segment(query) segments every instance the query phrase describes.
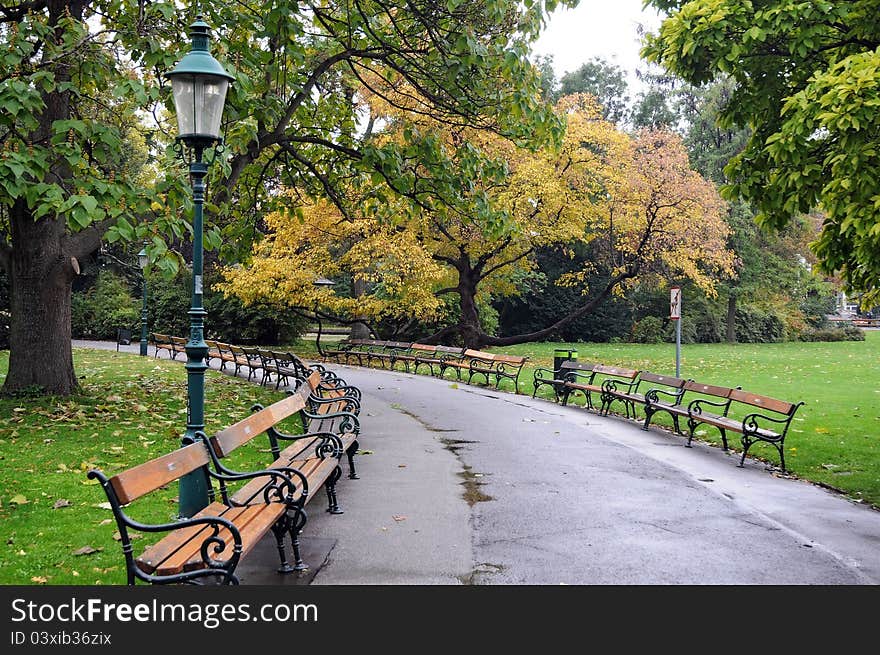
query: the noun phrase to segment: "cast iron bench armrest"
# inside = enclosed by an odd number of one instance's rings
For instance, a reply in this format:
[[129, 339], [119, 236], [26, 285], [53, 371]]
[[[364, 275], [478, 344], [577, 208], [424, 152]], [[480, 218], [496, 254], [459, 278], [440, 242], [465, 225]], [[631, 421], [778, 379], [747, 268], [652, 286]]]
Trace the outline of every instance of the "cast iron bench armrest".
[[[217, 577], [220, 571], [225, 571], [225, 582], [237, 581], [233, 574], [242, 553], [243, 543], [241, 533], [232, 521], [223, 517], [215, 516], [206, 516], [187, 518], [168, 523], [150, 524], [138, 521], [130, 517], [125, 513], [109, 483], [109, 479], [99, 469], [93, 469], [87, 472], [88, 479], [97, 479], [103, 488], [110, 503], [123, 543], [131, 543], [126, 530], [130, 528], [138, 532], [152, 533], [171, 532], [186, 528], [203, 525], [214, 529], [204, 535], [200, 550], [204, 568], [173, 575], [159, 576], [146, 573], [136, 566], [128, 566], [130, 575], [147, 582], [156, 583], [164, 583], [188, 581], [202, 577]], [[232, 553], [228, 560], [217, 560], [211, 556], [211, 552], [216, 555], [225, 551], [227, 547], [226, 542], [218, 537], [221, 528], [228, 530], [232, 538]], [[131, 557], [130, 550], [127, 557]]]
[[602, 393], [607, 394], [629, 394], [639, 383], [639, 379], [634, 379], [628, 382], [624, 379], [608, 378], [601, 382]]
[[332, 392], [344, 392], [343, 397], [353, 398], [359, 402], [361, 398], [361, 393], [360, 389], [354, 386], [346, 384], [342, 384], [335, 386], [324, 380], [318, 388], [321, 390]]
[[[267, 504], [273, 502], [282, 502], [289, 507], [299, 504], [308, 496], [308, 480], [303, 473], [292, 467], [275, 467], [268, 469], [249, 471], [236, 471], [225, 466], [214, 451], [205, 433], [198, 431], [194, 435], [204, 443], [213, 463], [213, 470], [208, 467], [208, 474], [221, 482], [220, 488], [224, 504], [233, 506], [229, 499], [225, 483], [267, 477], [273, 480], [266, 483], [262, 489], [264, 500]], [[293, 483], [294, 476], [300, 481], [301, 485], [299, 498], [295, 499], [297, 489]], [[253, 497], [244, 503], [234, 503], [235, 506], [244, 506], [252, 501]], [[287, 491], [287, 495], [282, 495], [283, 490]], [[273, 481], [277, 478], [278, 482]]]
[[[793, 414], [788, 416], [779, 416], [775, 417], [757, 413], [752, 413], [743, 417], [742, 421], [743, 431], [744, 434], [757, 434], [759, 430], [768, 430], [760, 425], [758, 420], [776, 423], [785, 426], [782, 433], [777, 436], [781, 438], [785, 436], [785, 431], [793, 418]], [[762, 440], [774, 440], [772, 439], [767, 439], [766, 435], [762, 435]]]
[[725, 407], [725, 417], [730, 405], [730, 400], [726, 399], [719, 401], [714, 401], [704, 398], [699, 398], [691, 401], [688, 406], [688, 414], [692, 416], [697, 417], [702, 414], [702, 405], [706, 404], [717, 407]]
[[595, 377], [595, 372], [583, 373], [576, 371], [568, 371], [565, 375], [563, 382], [569, 383], [567, 382], [576, 383], [579, 378], [585, 380], [589, 385]]
[[309, 402], [313, 405], [312, 409], [315, 410], [319, 406], [323, 406], [337, 404], [341, 405], [338, 409], [338, 411], [348, 412], [356, 415], [360, 409], [360, 404], [355, 398], [346, 396], [332, 397], [324, 398], [313, 394], [309, 398]]
[[678, 404], [683, 396], [685, 391], [684, 388], [674, 391], [668, 389], [652, 388], [645, 393], [645, 403], [648, 404], [656, 403], [660, 401], [657, 395], [662, 394], [668, 396], [676, 401], [672, 404]]
[[[270, 440], [270, 446], [276, 459], [280, 456], [280, 449], [276, 440], [292, 441], [291, 442], [303, 440], [320, 438], [320, 442], [315, 446], [315, 456], [321, 459], [325, 459], [328, 455], [332, 455], [335, 459], [341, 459], [344, 450], [344, 446], [339, 435], [331, 431], [314, 431], [301, 434], [290, 434], [279, 431], [274, 426], [267, 429], [267, 435]], [[332, 448], [328, 447], [332, 442]]]
[[360, 434], [360, 425], [357, 415], [347, 412], [331, 412], [324, 414], [307, 412], [307, 410], [302, 410], [301, 414], [308, 419], [321, 420], [336, 418], [340, 418], [344, 419], [338, 424], [338, 432], [351, 432], [355, 434]]

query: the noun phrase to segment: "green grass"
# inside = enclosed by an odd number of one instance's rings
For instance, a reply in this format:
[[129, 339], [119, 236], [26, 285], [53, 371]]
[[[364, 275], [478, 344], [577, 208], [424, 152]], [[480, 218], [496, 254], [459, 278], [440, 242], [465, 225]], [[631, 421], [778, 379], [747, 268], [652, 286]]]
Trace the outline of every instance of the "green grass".
[[[83, 393], [75, 397], [0, 399], [0, 548], [0, 584], [125, 584], [125, 569], [121, 548], [113, 538], [116, 529], [110, 510], [100, 506], [108, 500], [100, 486], [86, 477], [87, 470], [97, 467], [110, 475], [178, 448], [186, 421], [186, 374], [182, 363], [108, 351], [74, 350], [76, 371], [80, 378]], [[281, 398], [283, 394], [208, 370], [206, 378], [206, 429], [210, 434], [246, 416], [254, 402], [268, 403]], [[173, 520], [177, 513], [177, 482], [132, 504], [132, 515], [152, 523]], [[0, 353], [0, 383], [8, 366], [8, 351]], [[136, 551], [156, 536], [150, 535], [135, 543]]]
[[[82, 393], [78, 397], [0, 399], [0, 584], [123, 584], [126, 578], [111, 512], [100, 505], [107, 501], [101, 488], [85, 477], [93, 466], [112, 474], [177, 448], [185, 423], [186, 373], [181, 363], [113, 351], [74, 350], [77, 374], [81, 377]], [[793, 475], [841, 490], [855, 499], [880, 507], [880, 332], [868, 331], [865, 342], [764, 344], [760, 345], [687, 345], [682, 348], [682, 376], [722, 386], [735, 386], [792, 402], [804, 401], [786, 441], [786, 462]], [[531, 394], [532, 372], [536, 366], [552, 367], [554, 348], [574, 346], [580, 361], [595, 361], [674, 375], [674, 345], [540, 343], [504, 348], [506, 353], [528, 355], [530, 361], [521, 374], [521, 392]], [[206, 431], [213, 432], [246, 416], [253, 402], [270, 403], [283, 394], [208, 370], [206, 381]], [[132, 505], [132, 514], [146, 521], [166, 521], [175, 518], [177, 486], [175, 482], [162, 493], [153, 494]], [[267, 461], [266, 449], [260, 444], [242, 455], [244, 462]], [[759, 443], [750, 452], [778, 464], [776, 450]], [[295, 344], [293, 350], [306, 357], [314, 357], [314, 340]], [[707, 427], [697, 438], [720, 444], [716, 430]], [[0, 383], [8, 364], [8, 352], [0, 352]], [[136, 551], [151, 538], [135, 542]]]

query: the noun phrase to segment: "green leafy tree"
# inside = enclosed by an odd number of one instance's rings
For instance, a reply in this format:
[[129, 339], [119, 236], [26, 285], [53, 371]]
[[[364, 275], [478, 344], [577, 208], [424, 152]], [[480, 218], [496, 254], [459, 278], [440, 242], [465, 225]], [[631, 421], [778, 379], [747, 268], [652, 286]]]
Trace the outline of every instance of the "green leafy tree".
[[576, 70], [565, 74], [560, 79], [556, 96], [557, 98], [578, 93], [587, 93], [595, 97], [602, 107], [603, 118], [614, 123], [621, 123], [627, 118], [629, 97], [628, 88], [624, 71], [618, 66], [601, 57], [593, 57]]
[[838, 272], [851, 291], [863, 292], [866, 306], [880, 298], [880, 197], [876, 191], [880, 172], [880, 22], [880, 2], [873, 0], [795, 2], [788, 0], [649, 0], [649, 4], [669, 13], [657, 34], [649, 36], [642, 54], [696, 86], [725, 75], [731, 79], [734, 88], [720, 115], [721, 126], [745, 126], [753, 130], [744, 148], [725, 169], [730, 182], [725, 193], [751, 201], [759, 211], [757, 218], [762, 225], [779, 227], [819, 206], [826, 213], [821, 233], [812, 246], [825, 273]]
[[[377, 78], [384, 89], [404, 83], [410, 91], [405, 111], [430, 114], [452, 126], [466, 125], [501, 133], [521, 143], [559, 139], [562, 129], [540, 96], [538, 75], [527, 59], [530, 42], [536, 38], [548, 12], [563, 2], [380, 0], [309, 3], [285, 0], [247, 1], [202, 6], [205, 21], [217, 29], [213, 53], [236, 78], [226, 104], [226, 146], [209, 175], [205, 244], [210, 249], [224, 244], [223, 256], [248, 251], [264, 211], [272, 208], [280, 184], [332, 200], [344, 214], [354, 205], [381, 214], [389, 197], [402, 196], [417, 208], [454, 203], [470, 172], [451, 167], [435, 141], [416, 134], [401, 142], [378, 145], [358, 138], [359, 104], [352, 89]], [[77, 389], [70, 344], [71, 286], [81, 262], [106, 242], [149, 238], [152, 264], [170, 275], [179, 269], [184, 258], [167, 245], [188, 241], [190, 192], [183, 168], [171, 164], [172, 122], [170, 92], [163, 74], [171, 70], [189, 44], [186, 32], [194, 17], [172, 1], [98, 0], [33, 0], [0, 6], [0, 263], [9, 275], [11, 293], [10, 360], [4, 393], [38, 386], [47, 393], [68, 394]], [[336, 189], [372, 177], [371, 198], [345, 199]], [[156, 162], [130, 158], [140, 148]], [[501, 220], [487, 208], [481, 220]]]

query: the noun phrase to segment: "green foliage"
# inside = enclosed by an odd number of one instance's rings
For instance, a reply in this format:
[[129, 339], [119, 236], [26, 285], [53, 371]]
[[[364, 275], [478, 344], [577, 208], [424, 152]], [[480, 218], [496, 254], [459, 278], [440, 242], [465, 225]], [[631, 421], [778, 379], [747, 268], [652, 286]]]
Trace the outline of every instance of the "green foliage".
[[632, 343], [655, 344], [661, 343], [668, 340], [667, 336], [668, 332], [664, 320], [655, 316], [647, 316], [633, 324], [631, 339]]
[[736, 329], [737, 341], [741, 343], [771, 343], [783, 341], [785, 333], [785, 323], [779, 315], [771, 311], [765, 311], [753, 306], [738, 306], [736, 314]]
[[[245, 307], [236, 297], [228, 298], [210, 289], [210, 278], [206, 278], [203, 304], [207, 314], [205, 321], [205, 337], [231, 343], [270, 345], [291, 341], [307, 330], [307, 321], [293, 311], [257, 304]], [[174, 278], [168, 279], [159, 275], [153, 275], [148, 277], [148, 323], [150, 331], [181, 336], [188, 336], [190, 321], [188, 313], [192, 298], [192, 276], [187, 270]]]
[[131, 292], [125, 280], [117, 274], [109, 270], [103, 270], [98, 275], [94, 285], [89, 290], [72, 295], [71, 334], [77, 338], [100, 340], [115, 340], [117, 329], [135, 329], [140, 320], [140, 303], [132, 297]]
[[587, 93], [593, 95], [603, 107], [603, 118], [615, 123], [619, 123], [626, 119], [628, 111], [627, 107], [629, 98], [627, 94], [627, 84], [624, 71], [618, 66], [609, 62], [601, 57], [594, 57], [575, 71], [566, 73], [560, 80], [556, 98], [576, 93]]
[[[582, 304], [585, 299], [578, 288], [557, 285], [556, 280], [564, 273], [574, 267], [582, 266], [590, 255], [586, 250], [578, 249], [574, 261], [559, 248], [539, 248], [537, 255], [537, 268], [541, 273], [524, 282], [520, 296], [505, 299], [496, 303], [499, 314], [499, 335], [504, 336], [534, 332], [556, 322], [570, 313], [572, 309]], [[575, 341], [586, 340], [601, 342], [616, 338], [628, 338], [632, 317], [630, 304], [618, 298], [610, 297], [591, 312], [564, 327], [556, 338]], [[590, 288], [602, 288], [607, 281], [607, 276], [595, 275], [588, 279], [586, 285]]]
[[853, 326], [848, 326], [844, 327], [809, 328], [799, 334], [799, 340], [809, 342], [865, 341], [865, 334], [861, 329]]
[[[87, 479], [86, 472], [95, 466], [112, 475], [178, 448], [186, 424], [186, 372], [179, 357], [176, 362], [109, 351], [74, 349], [73, 354], [81, 380], [81, 394], [67, 398], [18, 395], [14, 398], [0, 398], [0, 522], [4, 527], [4, 547], [0, 552], [0, 584], [61, 585], [125, 584], [125, 571], [120, 543], [114, 539], [115, 526], [100, 485]], [[269, 404], [283, 397], [283, 393], [210, 370], [206, 371], [206, 430], [211, 434], [247, 416], [253, 403]], [[178, 486], [174, 484], [130, 506], [131, 515], [152, 522], [172, 521], [176, 519]], [[147, 534], [133, 543], [137, 550], [159, 539], [161, 534]], [[248, 453], [254, 463], [269, 464], [266, 451]], [[7, 371], [8, 353], [0, 353], [0, 382]], [[83, 556], [76, 553], [85, 545], [95, 550]]]
[[877, 147], [880, 123], [880, 32], [876, 18], [880, 11], [880, 0], [854, 0], [850, 2], [791, 2], [787, 0], [747, 3], [730, 0], [694, 0], [687, 2], [652, 1], [658, 7], [675, 7], [657, 34], [649, 38], [643, 54], [696, 86], [727, 75], [734, 81], [732, 92], [720, 115], [720, 125], [753, 128], [746, 146], [724, 170], [731, 183], [725, 193], [754, 202], [761, 224], [778, 228], [797, 216], [819, 207], [827, 214], [820, 236], [812, 245], [824, 273], [839, 273], [851, 291], [863, 292], [866, 307], [880, 297], [880, 229], [877, 181], [880, 177], [880, 151]]

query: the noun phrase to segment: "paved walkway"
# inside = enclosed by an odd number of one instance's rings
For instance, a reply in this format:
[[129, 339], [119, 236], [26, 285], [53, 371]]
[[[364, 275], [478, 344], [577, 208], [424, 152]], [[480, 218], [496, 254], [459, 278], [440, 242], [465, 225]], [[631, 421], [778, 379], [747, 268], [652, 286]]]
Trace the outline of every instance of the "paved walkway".
[[[311, 571], [303, 578], [276, 576], [256, 569], [242, 581], [257, 584], [815, 584], [880, 584], [880, 512], [807, 482], [776, 476], [756, 460], [739, 469], [737, 457], [700, 443], [685, 449], [683, 438], [656, 428], [646, 432], [633, 422], [517, 395], [425, 376], [336, 365], [333, 369], [363, 391], [360, 480], [341, 479], [337, 491], [346, 514], [331, 517], [314, 502], [302, 537]], [[75, 344], [115, 349], [115, 344]]]

